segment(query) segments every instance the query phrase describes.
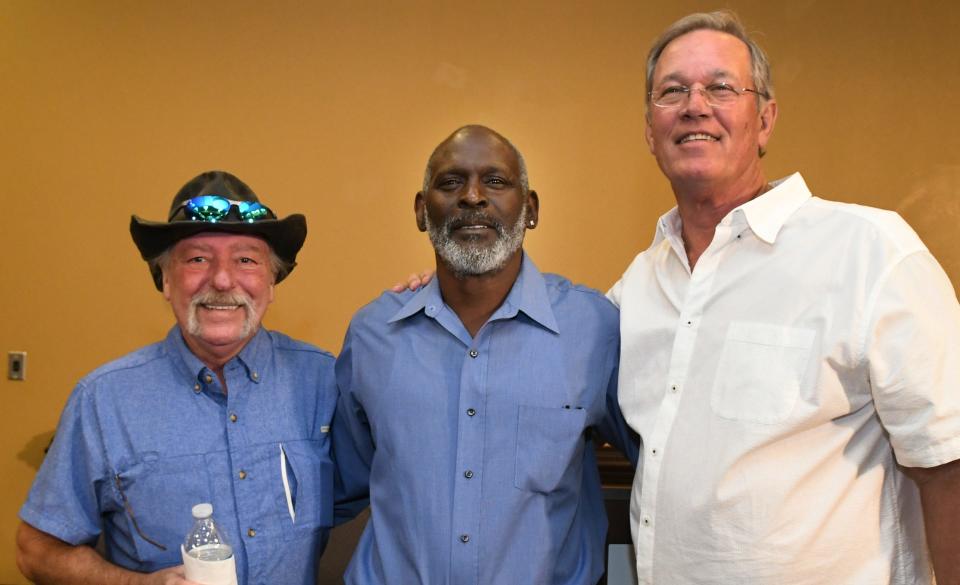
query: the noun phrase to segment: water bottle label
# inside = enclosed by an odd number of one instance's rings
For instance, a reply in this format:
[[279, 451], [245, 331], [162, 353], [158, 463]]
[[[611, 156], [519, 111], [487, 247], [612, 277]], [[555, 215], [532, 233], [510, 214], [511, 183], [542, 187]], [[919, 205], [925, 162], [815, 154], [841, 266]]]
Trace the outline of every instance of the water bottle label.
[[[223, 558], [225, 548], [229, 551], [229, 547], [222, 547], [218, 545], [207, 545], [190, 551], [199, 551], [198, 558], [187, 552], [181, 544], [181, 552], [185, 571], [185, 575], [188, 580], [205, 585], [237, 585], [235, 558], [232, 554], [227, 558]], [[220, 550], [214, 551], [215, 548]]]

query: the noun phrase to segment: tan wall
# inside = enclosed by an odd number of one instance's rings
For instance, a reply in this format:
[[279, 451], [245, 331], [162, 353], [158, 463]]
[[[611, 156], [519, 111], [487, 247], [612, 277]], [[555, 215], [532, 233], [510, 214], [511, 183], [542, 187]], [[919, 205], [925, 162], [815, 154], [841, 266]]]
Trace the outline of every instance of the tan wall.
[[[130, 213], [161, 220], [178, 186], [203, 169], [222, 168], [240, 175], [279, 213], [305, 212], [311, 229], [298, 270], [280, 288], [267, 325], [336, 351], [351, 313], [399, 275], [433, 263], [429, 245], [413, 224], [412, 201], [430, 148], [459, 124], [479, 121], [505, 133], [526, 153], [533, 185], [540, 192], [542, 225], [529, 235], [528, 247], [540, 267], [605, 290], [649, 241], [656, 217], [671, 206], [671, 194], [643, 143], [643, 55], [658, 30], [688, 11], [715, 7], [702, 2], [580, 1], [237, 2], [4, 0], [0, 5], [0, 262], [0, 351], [29, 351], [28, 381], [0, 381], [0, 583], [22, 583], [12, 556], [16, 515], [73, 382], [97, 365], [161, 337], [172, 320], [126, 232]], [[761, 37], [773, 60], [781, 115], [766, 163], [771, 179], [799, 169], [820, 196], [903, 210], [958, 284], [960, 255], [951, 241], [960, 217], [960, 115], [955, 105], [960, 95], [960, 7], [953, 2], [771, 2], [727, 1]]]

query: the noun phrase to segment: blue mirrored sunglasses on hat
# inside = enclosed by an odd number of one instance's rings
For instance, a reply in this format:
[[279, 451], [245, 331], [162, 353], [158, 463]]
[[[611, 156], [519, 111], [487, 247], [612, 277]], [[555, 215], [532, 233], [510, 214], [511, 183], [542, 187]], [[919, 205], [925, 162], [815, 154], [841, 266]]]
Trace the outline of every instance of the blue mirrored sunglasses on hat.
[[182, 211], [187, 218], [193, 221], [201, 221], [214, 223], [225, 219], [230, 213], [232, 208], [236, 208], [241, 220], [251, 223], [263, 219], [277, 219], [270, 209], [258, 202], [232, 200], [218, 195], [203, 195], [186, 200], [171, 216], [171, 220]]

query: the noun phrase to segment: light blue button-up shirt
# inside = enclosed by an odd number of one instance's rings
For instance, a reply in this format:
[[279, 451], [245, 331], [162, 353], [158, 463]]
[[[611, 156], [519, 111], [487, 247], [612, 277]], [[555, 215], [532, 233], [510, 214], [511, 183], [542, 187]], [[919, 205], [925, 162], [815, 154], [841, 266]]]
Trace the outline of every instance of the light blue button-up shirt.
[[[223, 370], [229, 393], [224, 395], [216, 375], [188, 350], [176, 326], [164, 340], [105, 365], [81, 380], [64, 409], [55, 439], [19, 516], [27, 523], [70, 544], [93, 543], [103, 532], [108, 560], [131, 570], [150, 572], [181, 563], [180, 545], [193, 523], [190, 507], [201, 502], [212, 502], [215, 520], [234, 549], [240, 584], [314, 584], [316, 562], [325, 545], [333, 517], [333, 470], [328, 432], [336, 402], [332, 355], [275, 332], [261, 330]], [[286, 485], [281, 470], [281, 448], [286, 462]]]
[[473, 339], [442, 297], [436, 279], [417, 292], [387, 293], [360, 310], [352, 321], [336, 370], [342, 395], [337, 414], [338, 433], [347, 431], [369, 470], [371, 517], [345, 576], [347, 584], [528, 585], [595, 584], [603, 572], [606, 520], [590, 429], [622, 446], [630, 438], [617, 406], [616, 392], [619, 339], [618, 311], [599, 292], [573, 285], [557, 275], [542, 275], [526, 256], [520, 274], [506, 299]]

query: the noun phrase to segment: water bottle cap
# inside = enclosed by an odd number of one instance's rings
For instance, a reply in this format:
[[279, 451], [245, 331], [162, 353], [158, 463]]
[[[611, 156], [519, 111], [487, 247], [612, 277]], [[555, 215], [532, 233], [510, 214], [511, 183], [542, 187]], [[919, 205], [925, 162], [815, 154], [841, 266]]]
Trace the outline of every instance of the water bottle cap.
[[212, 515], [213, 509], [212, 504], [208, 503], [201, 503], [193, 506], [192, 511], [192, 516], [196, 519], [201, 519], [208, 518]]

